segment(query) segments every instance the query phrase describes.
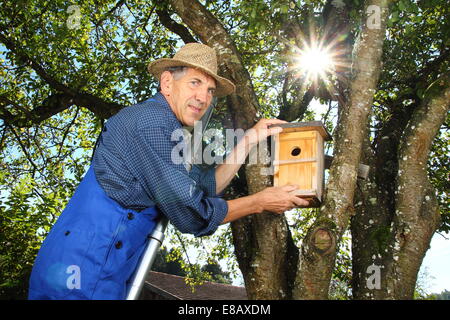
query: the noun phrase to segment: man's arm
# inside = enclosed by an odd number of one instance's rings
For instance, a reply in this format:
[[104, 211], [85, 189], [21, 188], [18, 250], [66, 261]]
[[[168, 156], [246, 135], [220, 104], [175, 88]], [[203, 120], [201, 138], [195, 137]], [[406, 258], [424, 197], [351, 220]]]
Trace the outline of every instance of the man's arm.
[[216, 169], [215, 173], [216, 185], [216, 193], [218, 194], [222, 192], [228, 185], [234, 177], [237, 172], [241, 166], [244, 162], [246, 158], [249, 153], [251, 147], [249, 143], [249, 140], [245, 135], [238, 143], [225, 160], [223, 164], [219, 165]]
[[262, 119], [252, 128], [248, 130], [229, 155], [228, 155], [223, 164], [219, 165], [216, 169], [215, 177], [216, 181], [216, 187], [217, 193], [221, 193], [228, 185], [244, 162], [250, 151], [254, 147], [261, 141], [271, 135], [281, 132], [283, 128], [277, 127], [269, 129], [267, 127], [273, 124], [284, 123], [287, 121], [275, 119]]
[[[257, 193], [247, 196], [227, 201], [228, 210], [222, 224], [236, 220], [248, 215], [260, 213], [264, 211], [268, 211], [279, 214], [283, 213], [294, 208], [309, 205], [307, 201], [289, 193], [293, 191], [299, 187], [297, 186], [288, 185], [280, 187], [269, 187]], [[222, 192], [231, 181], [240, 167], [244, 162], [250, 151], [254, 147], [261, 141], [271, 135], [281, 132], [283, 128], [277, 127], [268, 129], [268, 126], [279, 123], [285, 123], [285, 121], [274, 119], [262, 119], [251, 129], [247, 131], [243, 138], [239, 141], [237, 145], [227, 157], [224, 163], [217, 167], [215, 172], [216, 186], [217, 193]]]

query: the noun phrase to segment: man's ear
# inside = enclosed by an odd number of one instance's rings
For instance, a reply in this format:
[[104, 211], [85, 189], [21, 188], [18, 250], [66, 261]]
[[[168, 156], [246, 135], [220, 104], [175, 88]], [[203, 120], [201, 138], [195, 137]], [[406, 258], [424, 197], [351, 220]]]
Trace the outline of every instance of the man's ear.
[[161, 93], [165, 95], [170, 95], [170, 94], [172, 90], [173, 77], [171, 72], [167, 71], [165, 71], [161, 74], [160, 79], [160, 81]]

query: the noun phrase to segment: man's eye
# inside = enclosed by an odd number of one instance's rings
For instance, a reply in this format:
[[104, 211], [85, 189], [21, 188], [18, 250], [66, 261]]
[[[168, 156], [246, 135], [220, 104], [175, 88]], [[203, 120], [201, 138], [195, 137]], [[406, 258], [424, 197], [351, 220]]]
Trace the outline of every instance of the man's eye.
[[213, 88], [209, 89], [209, 93], [212, 95], [214, 95], [216, 91], [216, 89], [211, 89]]
[[198, 86], [200, 83], [201, 82], [197, 80], [193, 80], [192, 82], [191, 80], [191, 84], [195, 86]]

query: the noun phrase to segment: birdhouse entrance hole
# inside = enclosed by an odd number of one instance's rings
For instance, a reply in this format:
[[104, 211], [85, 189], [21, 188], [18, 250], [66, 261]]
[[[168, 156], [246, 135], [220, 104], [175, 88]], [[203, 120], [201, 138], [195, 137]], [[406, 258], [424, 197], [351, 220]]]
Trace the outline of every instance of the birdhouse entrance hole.
[[291, 153], [292, 156], [296, 156], [300, 155], [301, 151], [301, 148], [297, 146], [296, 147], [295, 146], [291, 152]]

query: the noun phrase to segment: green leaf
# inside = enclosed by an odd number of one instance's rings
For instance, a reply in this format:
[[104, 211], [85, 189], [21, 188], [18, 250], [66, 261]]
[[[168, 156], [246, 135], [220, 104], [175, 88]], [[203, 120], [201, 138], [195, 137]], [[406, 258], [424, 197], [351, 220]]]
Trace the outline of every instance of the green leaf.
[[289, 5], [287, 5], [283, 4], [282, 6], [281, 4], [280, 10], [282, 14], [287, 14], [289, 9]]

